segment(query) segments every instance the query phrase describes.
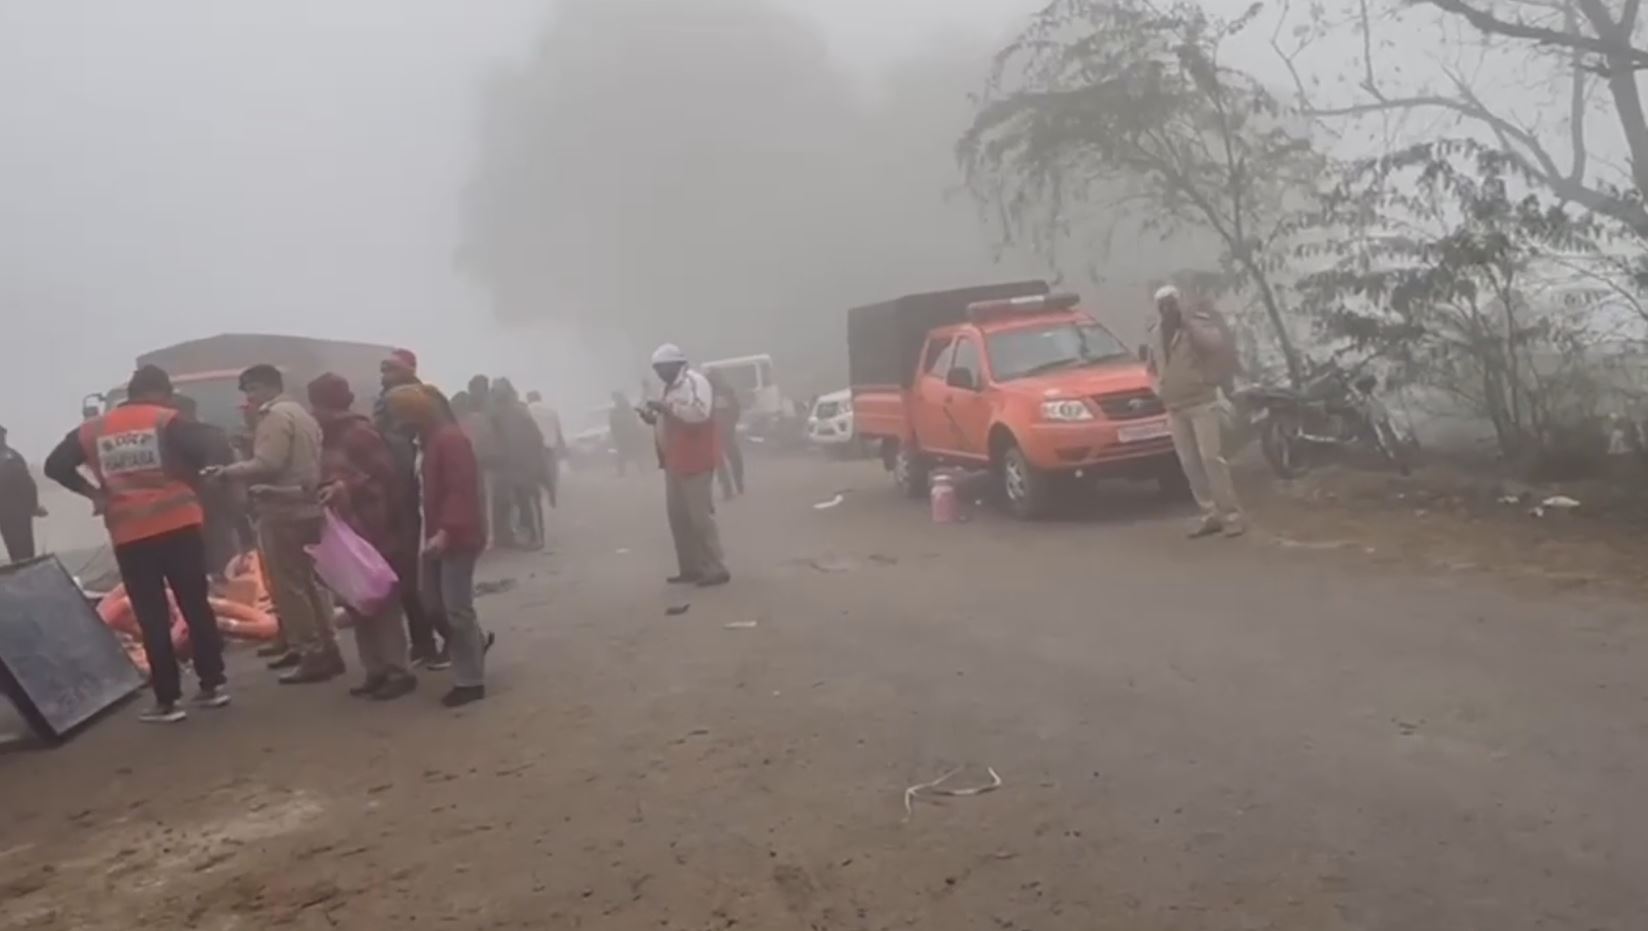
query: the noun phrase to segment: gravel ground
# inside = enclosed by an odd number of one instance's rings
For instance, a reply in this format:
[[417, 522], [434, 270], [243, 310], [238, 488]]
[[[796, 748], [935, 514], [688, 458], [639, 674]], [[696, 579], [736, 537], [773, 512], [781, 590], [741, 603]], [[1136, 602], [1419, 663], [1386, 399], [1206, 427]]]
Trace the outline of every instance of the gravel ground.
[[[500, 555], [483, 564], [482, 578], [517, 581], [480, 605], [498, 635], [488, 701], [453, 714], [437, 707], [444, 675], [427, 675], [418, 694], [387, 707], [348, 699], [344, 684], [282, 689], [244, 653], [233, 662], [236, 705], [171, 728], [144, 728], [124, 706], [61, 747], [0, 754], [0, 929], [258, 928], [939, 929], [943, 931], [1569, 929], [1635, 931], [1648, 926], [1648, 808], [1640, 800], [1648, 758], [1644, 631], [1637, 602], [1593, 590], [1535, 589], [1485, 573], [1366, 559], [1358, 549], [1278, 544], [1296, 535], [1264, 524], [1244, 540], [1185, 541], [1182, 520], [1142, 488], [1108, 491], [1074, 519], [1024, 526], [984, 511], [962, 526], [933, 526], [921, 505], [899, 500], [874, 464], [754, 461], [751, 496], [722, 508], [734, 584], [708, 593], [673, 591], [657, 479], [571, 478], [549, 555]], [[990, 794], [905, 802], [905, 788], [956, 771], [954, 786], [1003, 779]], [[813, 509], [845, 488], [839, 507]]]

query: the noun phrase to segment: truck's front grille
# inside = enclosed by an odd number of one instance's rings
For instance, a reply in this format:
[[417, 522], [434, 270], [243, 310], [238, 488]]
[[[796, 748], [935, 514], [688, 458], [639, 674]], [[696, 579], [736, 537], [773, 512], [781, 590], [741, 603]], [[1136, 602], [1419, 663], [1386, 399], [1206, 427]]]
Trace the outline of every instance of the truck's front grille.
[[1148, 388], [1098, 395], [1092, 398], [1109, 420], [1130, 420], [1162, 415], [1165, 409], [1156, 393]]

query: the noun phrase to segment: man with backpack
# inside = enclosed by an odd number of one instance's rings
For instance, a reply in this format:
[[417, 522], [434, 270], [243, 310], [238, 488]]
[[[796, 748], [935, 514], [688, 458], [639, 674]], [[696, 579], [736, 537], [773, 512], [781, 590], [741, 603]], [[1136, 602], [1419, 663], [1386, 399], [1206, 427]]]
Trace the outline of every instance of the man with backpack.
[[1151, 340], [1150, 368], [1157, 381], [1157, 391], [1167, 410], [1176, 452], [1202, 516], [1189, 535], [1197, 539], [1222, 532], [1230, 538], [1245, 533], [1245, 522], [1222, 447], [1221, 387], [1229, 383], [1237, 370], [1236, 349], [1227, 324], [1209, 302], [1199, 301], [1188, 307], [1175, 286], [1166, 284], [1154, 293], [1159, 317]]

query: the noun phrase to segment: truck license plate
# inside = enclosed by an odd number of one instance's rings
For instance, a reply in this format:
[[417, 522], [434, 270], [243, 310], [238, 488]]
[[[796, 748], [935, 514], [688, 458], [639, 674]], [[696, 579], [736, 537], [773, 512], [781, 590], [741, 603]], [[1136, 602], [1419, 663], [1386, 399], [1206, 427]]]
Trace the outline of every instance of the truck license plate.
[[1164, 437], [1169, 435], [1171, 431], [1165, 419], [1160, 419], [1149, 423], [1126, 426], [1119, 428], [1117, 434], [1119, 441], [1125, 443], [1136, 442]]

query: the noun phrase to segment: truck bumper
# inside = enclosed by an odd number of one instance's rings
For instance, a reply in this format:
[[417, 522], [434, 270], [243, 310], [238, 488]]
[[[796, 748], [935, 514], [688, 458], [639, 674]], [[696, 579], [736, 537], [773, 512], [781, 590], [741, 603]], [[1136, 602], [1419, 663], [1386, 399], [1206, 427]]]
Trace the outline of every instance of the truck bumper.
[[1039, 423], [1031, 426], [1018, 438], [1022, 451], [1033, 466], [1040, 470], [1052, 472], [1124, 473], [1156, 467], [1154, 460], [1175, 454], [1166, 415], [1131, 421], [1117, 422], [1104, 420], [1072, 423]]

